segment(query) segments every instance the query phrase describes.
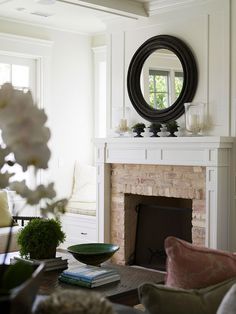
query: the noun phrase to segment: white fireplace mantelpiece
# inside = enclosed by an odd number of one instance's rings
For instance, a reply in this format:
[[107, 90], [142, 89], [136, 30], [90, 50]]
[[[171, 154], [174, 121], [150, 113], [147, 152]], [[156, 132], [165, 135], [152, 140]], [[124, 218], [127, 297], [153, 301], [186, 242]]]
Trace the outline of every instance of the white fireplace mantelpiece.
[[98, 234], [100, 242], [109, 242], [110, 236], [110, 164], [141, 164], [164, 165], [197, 166], [206, 166], [206, 246], [221, 249], [229, 249], [229, 220], [231, 201], [231, 178], [230, 174], [232, 163], [232, 150], [234, 141], [233, 137], [215, 137], [184, 137], [170, 138], [166, 137], [158, 138], [117, 138], [95, 139], [96, 151], [97, 181], [97, 214]]

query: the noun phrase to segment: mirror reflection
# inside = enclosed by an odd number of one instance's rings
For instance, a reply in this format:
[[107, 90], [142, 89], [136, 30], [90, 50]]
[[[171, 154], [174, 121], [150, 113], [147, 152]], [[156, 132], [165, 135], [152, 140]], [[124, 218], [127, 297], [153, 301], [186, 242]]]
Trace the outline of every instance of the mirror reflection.
[[154, 109], [159, 109], [157, 110], [165, 109], [171, 106], [179, 96], [181, 92], [183, 85], [183, 69], [181, 63], [176, 55], [172, 51], [165, 49], [158, 49], [153, 53], [145, 60], [140, 78], [140, 84], [141, 88], [144, 98], [149, 105]]

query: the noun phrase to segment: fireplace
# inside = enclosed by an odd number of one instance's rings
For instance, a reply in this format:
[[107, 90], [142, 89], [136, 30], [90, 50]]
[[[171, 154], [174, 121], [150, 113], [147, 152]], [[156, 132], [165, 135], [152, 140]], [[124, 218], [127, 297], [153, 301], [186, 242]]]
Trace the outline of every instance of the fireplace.
[[[230, 204], [232, 199], [231, 190], [231, 180], [230, 176], [233, 138], [227, 137], [186, 137], [182, 138], [119, 138], [101, 139], [96, 141], [97, 191], [97, 218], [98, 238], [100, 242], [111, 242], [119, 245], [120, 249], [114, 256], [114, 262], [122, 264], [128, 264], [135, 248], [135, 241], [137, 222], [135, 222], [132, 210], [137, 205], [143, 203], [143, 197], [164, 199], [165, 203], [169, 199], [190, 200], [191, 206], [180, 205], [184, 208], [191, 208], [191, 221], [192, 227], [191, 231], [192, 242], [197, 245], [205, 246], [226, 250], [230, 248], [229, 235], [233, 232], [230, 227], [228, 218], [231, 212]], [[175, 204], [158, 204], [153, 205], [169, 207], [175, 207]]]
[[[135, 209], [137, 217], [136, 232], [134, 249], [134, 253], [130, 256], [129, 263], [131, 265], [136, 265], [151, 269], [165, 270], [166, 260], [166, 256], [164, 248], [164, 240], [169, 236], [174, 236], [192, 243], [192, 200], [182, 200], [188, 207], [181, 205], [179, 208], [178, 201], [182, 199], [166, 198], [161, 198], [161, 200], [166, 199], [167, 202], [162, 202], [166, 205], [161, 205], [158, 196], [156, 199], [157, 205], [153, 202], [146, 202], [138, 204]], [[173, 203], [173, 206], [165, 206], [169, 203]], [[133, 215], [135, 214], [133, 210]]]
[[[204, 245], [205, 241], [205, 180], [205, 167], [178, 166], [143, 165], [111, 164], [111, 242], [119, 245], [121, 249], [114, 257], [114, 261], [121, 264], [129, 264], [134, 256], [137, 230], [137, 225], [138, 213], [135, 214], [135, 209], [137, 205], [141, 204], [157, 206], [167, 209], [190, 209], [191, 219], [186, 219], [186, 223], [189, 227], [185, 229], [189, 229], [192, 234], [184, 239], [199, 245]], [[177, 235], [174, 230], [165, 230], [167, 235]], [[172, 211], [172, 214], [176, 217], [181, 214], [179, 210], [177, 214]], [[162, 249], [164, 240], [161, 234]], [[158, 219], [165, 219], [159, 215]], [[174, 229], [174, 223], [171, 227]], [[184, 235], [178, 234], [180, 237]]]

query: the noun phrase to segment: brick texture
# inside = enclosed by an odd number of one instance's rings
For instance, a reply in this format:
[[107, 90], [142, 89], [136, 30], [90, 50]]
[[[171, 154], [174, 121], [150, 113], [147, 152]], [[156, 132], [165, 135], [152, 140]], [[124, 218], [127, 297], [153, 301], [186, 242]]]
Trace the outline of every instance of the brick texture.
[[[111, 171], [111, 242], [120, 245], [120, 250], [114, 256], [114, 262], [121, 264], [127, 264], [132, 256], [134, 249], [135, 237], [137, 220], [137, 216], [132, 213], [131, 209], [139, 203], [142, 195], [147, 196], [155, 196], [173, 198], [188, 199], [192, 199], [192, 239], [194, 244], [201, 245], [205, 245], [206, 221], [206, 215], [205, 186], [206, 176], [205, 167], [187, 166], [172, 166], [150, 165], [114, 164], [112, 164]], [[126, 195], [136, 195], [137, 197], [131, 201]]]

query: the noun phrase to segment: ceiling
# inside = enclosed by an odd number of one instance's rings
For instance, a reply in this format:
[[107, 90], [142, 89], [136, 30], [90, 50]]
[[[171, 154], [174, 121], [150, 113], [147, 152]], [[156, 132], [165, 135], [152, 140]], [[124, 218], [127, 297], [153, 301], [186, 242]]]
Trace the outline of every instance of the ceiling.
[[[171, 3], [182, 2], [191, 2], [194, 0], [112, 0], [0, 0], [0, 21], [5, 19], [30, 24], [82, 33], [91, 34], [104, 32], [106, 28], [106, 23], [114, 19], [120, 19], [122, 20], [143, 18], [148, 16], [148, 4], [155, 2], [164, 5], [170, 5]], [[46, 4], [44, 3], [51, 2], [51, 4]]]

